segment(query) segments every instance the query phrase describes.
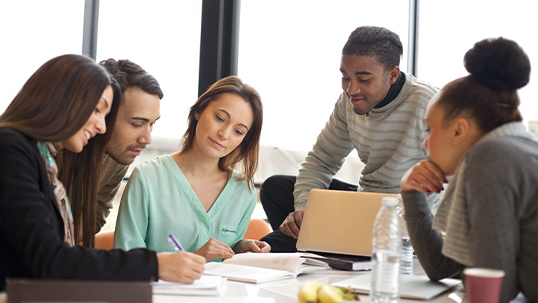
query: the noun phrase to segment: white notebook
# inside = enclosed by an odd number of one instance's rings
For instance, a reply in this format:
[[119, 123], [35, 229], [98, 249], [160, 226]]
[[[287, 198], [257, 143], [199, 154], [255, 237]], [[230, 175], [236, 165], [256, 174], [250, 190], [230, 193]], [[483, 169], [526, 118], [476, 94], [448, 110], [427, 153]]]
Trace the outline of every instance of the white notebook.
[[[430, 281], [426, 275], [413, 276], [411, 275], [400, 275], [400, 297], [403, 298], [423, 300], [428, 300], [449, 290], [461, 284], [461, 280], [455, 279], [444, 279], [437, 282]], [[353, 292], [363, 294], [368, 294], [371, 287], [371, 273], [367, 273], [351, 278], [336, 282], [331, 284], [340, 287], [351, 287]]]
[[226, 284], [226, 279], [219, 276], [202, 275], [200, 279], [196, 280], [191, 284], [177, 283], [160, 280], [152, 283], [153, 295], [192, 295], [215, 296], [220, 296], [224, 292]]

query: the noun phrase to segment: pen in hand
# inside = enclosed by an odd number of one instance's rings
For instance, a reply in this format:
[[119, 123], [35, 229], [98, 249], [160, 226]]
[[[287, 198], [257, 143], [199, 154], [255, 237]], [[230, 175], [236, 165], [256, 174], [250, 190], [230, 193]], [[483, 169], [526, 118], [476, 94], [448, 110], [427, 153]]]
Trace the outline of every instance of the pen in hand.
[[171, 234], [170, 233], [168, 241], [174, 245], [174, 248], [179, 251], [184, 251], [184, 250], [179, 241]]

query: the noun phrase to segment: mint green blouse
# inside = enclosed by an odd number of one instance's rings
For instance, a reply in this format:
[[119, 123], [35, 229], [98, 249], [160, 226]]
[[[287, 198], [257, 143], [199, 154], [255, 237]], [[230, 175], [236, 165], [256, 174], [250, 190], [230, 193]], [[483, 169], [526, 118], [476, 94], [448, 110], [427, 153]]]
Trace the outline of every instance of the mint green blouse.
[[127, 250], [139, 247], [145, 247], [158, 252], [175, 251], [174, 247], [168, 240], [170, 234], [174, 235], [186, 251], [193, 252], [199, 249], [211, 238], [215, 238], [233, 247], [244, 236], [256, 203], [256, 193], [254, 187], [249, 190], [248, 181], [238, 181], [235, 177], [240, 176], [236, 171], [232, 176], [210, 210], [206, 212], [197, 196], [179, 167], [170, 155], [162, 155], [138, 165], [130, 176], [122, 197], [116, 224], [114, 243], [114, 248], [119, 248]]

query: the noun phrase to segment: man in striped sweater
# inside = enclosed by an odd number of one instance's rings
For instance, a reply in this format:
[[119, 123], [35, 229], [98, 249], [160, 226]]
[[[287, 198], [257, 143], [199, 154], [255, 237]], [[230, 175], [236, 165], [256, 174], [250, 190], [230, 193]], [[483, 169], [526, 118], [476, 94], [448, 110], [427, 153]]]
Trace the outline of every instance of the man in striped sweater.
[[[415, 164], [426, 157], [426, 151], [422, 145], [427, 129], [423, 120], [428, 101], [438, 92], [438, 88], [418, 80], [412, 75], [400, 71], [399, 65], [403, 47], [398, 35], [387, 29], [379, 27], [365, 26], [353, 30], [343, 49], [340, 70], [342, 74], [342, 93], [337, 100], [333, 112], [301, 166], [297, 177], [276, 175], [269, 178], [262, 184], [260, 196], [262, 204], [274, 231], [262, 239], [270, 244], [273, 251], [296, 251], [296, 241], [310, 190], [315, 188], [390, 193], [400, 193], [399, 183], [404, 173]], [[358, 186], [346, 183], [333, 178], [343, 164], [345, 159], [354, 148], [357, 152], [359, 157], [365, 165], [361, 173]], [[435, 192], [429, 196], [430, 206], [433, 212], [440, 198]]]

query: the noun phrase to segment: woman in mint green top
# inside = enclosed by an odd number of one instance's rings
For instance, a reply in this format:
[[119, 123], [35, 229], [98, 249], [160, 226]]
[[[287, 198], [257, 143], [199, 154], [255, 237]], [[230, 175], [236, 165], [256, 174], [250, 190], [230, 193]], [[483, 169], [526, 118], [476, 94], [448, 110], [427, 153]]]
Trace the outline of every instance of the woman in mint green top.
[[229, 180], [209, 211], [205, 210], [192, 187], [179, 167], [170, 155], [163, 155], [145, 162], [136, 167], [131, 176], [122, 198], [120, 211], [116, 228], [114, 247], [127, 250], [137, 247], [146, 247], [157, 252], [174, 251], [173, 246], [168, 242], [168, 237], [171, 233], [178, 239], [185, 250], [193, 252], [201, 247], [212, 238], [216, 238], [232, 247], [241, 240], [248, 226], [256, 201], [256, 193], [254, 189], [249, 189], [247, 181], [237, 181], [233, 176]]
[[[239, 252], [270, 252], [270, 246], [265, 242], [243, 239], [256, 203], [256, 194], [253, 184], [253, 177], [257, 167], [259, 144], [262, 122], [262, 105], [258, 93], [234, 75], [218, 81], [209, 88], [191, 108], [189, 115], [189, 126], [183, 138], [181, 151], [168, 155], [163, 155], [138, 165], [131, 175], [121, 200], [114, 241], [114, 247], [128, 250], [137, 247], [145, 247], [160, 252], [175, 250], [168, 240], [170, 234], [177, 238], [185, 250], [204, 256], [207, 260], [228, 258]], [[243, 169], [241, 173], [235, 170], [237, 163]]]

